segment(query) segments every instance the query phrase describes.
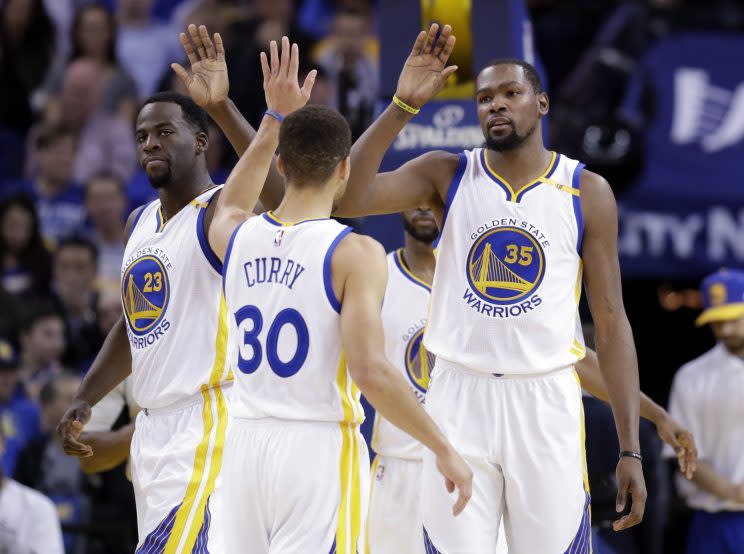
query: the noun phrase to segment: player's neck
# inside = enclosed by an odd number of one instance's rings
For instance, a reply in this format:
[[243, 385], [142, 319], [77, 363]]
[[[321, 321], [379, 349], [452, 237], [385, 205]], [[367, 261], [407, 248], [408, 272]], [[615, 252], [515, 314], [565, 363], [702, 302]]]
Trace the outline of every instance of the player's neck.
[[192, 179], [188, 183], [173, 181], [166, 187], [159, 189], [159, 198], [161, 202], [162, 212], [166, 222], [197, 197], [210, 188], [215, 186], [206, 170], [198, 173], [198, 178]]
[[431, 244], [420, 241], [415, 238], [406, 232], [405, 235], [405, 242], [402, 253], [406, 265], [411, 272], [417, 277], [429, 284], [432, 284], [436, 261]]
[[273, 212], [280, 220], [287, 222], [296, 222], [309, 219], [318, 219], [329, 218], [333, 208], [334, 193], [327, 187], [320, 189], [313, 187], [294, 187], [288, 184], [283, 198], [280, 204]]
[[508, 182], [515, 192], [531, 181], [541, 176], [549, 165], [553, 154], [543, 146], [541, 133], [536, 131], [520, 146], [511, 150], [499, 151], [489, 149], [485, 152], [489, 166]]

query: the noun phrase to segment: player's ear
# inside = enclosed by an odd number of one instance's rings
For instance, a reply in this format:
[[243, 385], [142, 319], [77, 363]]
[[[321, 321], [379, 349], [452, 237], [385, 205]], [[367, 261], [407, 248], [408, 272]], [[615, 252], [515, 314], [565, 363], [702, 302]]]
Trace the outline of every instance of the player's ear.
[[195, 145], [197, 153], [204, 153], [207, 149], [209, 144], [209, 140], [207, 134], [203, 132], [196, 133], [196, 140]]
[[549, 111], [549, 99], [547, 93], [544, 91], [537, 95], [538, 109], [539, 115], [543, 116], [547, 115]]
[[277, 155], [276, 163], [277, 169], [279, 173], [282, 177], [286, 177], [284, 168], [283, 164], [283, 160], [281, 156], [282, 155]]
[[351, 167], [351, 163], [350, 156], [348, 156], [344, 159], [340, 161], [337, 167], [338, 175], [340, 180], [344, 182], [348, 181], [350, 174]]

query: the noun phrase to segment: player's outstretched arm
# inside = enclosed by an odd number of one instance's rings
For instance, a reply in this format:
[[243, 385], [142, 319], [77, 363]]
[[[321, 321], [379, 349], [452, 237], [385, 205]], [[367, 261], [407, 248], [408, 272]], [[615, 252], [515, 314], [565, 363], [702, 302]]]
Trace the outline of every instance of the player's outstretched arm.
[[[242, 156], [256, 136], [256, 132], [228, 97], [229, 83], [224, 46], [220, 34], [215, 32], [213, 41], [206, 27], [190, 24], [187, 33], [179, 33], [180, 40], [191, 65], [190, 71], [176, 63], [170, 65], [184, 83], [192, 99], [205, 110], [221, 129], [238, 155]], [[284, 181], [272, 162], [267, 175], [265, 184], [260, 196], [262, 205], [267, 209], [272, 209], [278, 206], [284, 193]]]
[[[441, 191], [450, 179], [442, 179], [441, 159], [456, 159], [449, 174], [453, 175], [457, 157], [440, 151], [417, 158], [393, 172], [377, 174], [384, 155], [398, 134], [414, 115], [404, 108], [392, 103], [354, 144], [351, 153], [351, 172], [346, 191], [334, 214], [348, 217], [372, 214], [392, 213], [424, 206], [436, 208], [446, 196], [446, 190]], [[418, 36], [401, 72], [395, 95], [404, 105], [417, 110], [431, 99], [441, 90], [449, 76], [457, 70], [456, 66], [445, 67], [455, 44], [455, 38], [449, 25], [445, 25], [438, 37], [439, 26], [433, 23], [428, 32], [422, 31]]]
[[468, 465], [453, 448], [426, 413], [398, 371], [393, 368], [384, 355], [384, 338], [380, 310], [387, 279], [387, 268], [384, 250], [378, 243], [368, 237], [351, 234], [342, 240], [333, 255], [331, 265], [335, 292], [342, 303], [341, 312], [341, 332], [348, 368], [354, 381], [373, 406], [387, 419], [430, 449], [437, 457], [437, 467], [444, 476], [447, 489], [451, 492], [457, 487], [459, 496], [452, 510], [455, 515], [459, 514], [467, 503], [472, 493], [472, 472]]
[[124, 462], [129, 456], [132, 437], [136, 426], [133, 422], [116, 430], [106, 431], [83, 432], [79, 438], [80, 442], [89, 445], [92, 450], [92, 456], [80, 458], [81, 469], [86, 473], [97, 473], [110, 470]]
[[268, 109], [263, 118], [257, 134], [230, 174], [224, 188], [217, 200], [213, 219], [208, 224], [208, 235], [210, 244], [216, 255], [223, 261], [231, 234], [239, 224], [250, 216], [263, 186], [279, 141], [280, 119], [307, 104], [317, 71], [310, 71], [301, 89], [298, 82], [299, 50], [295, 43], [291, 47], [287, 37], [282, 37], [281, 60], [275, 40], [270, 43], [270, 61], [264, 52], [260, 53], [263, 75], [265, 96]]
[[[70, 406], [57, 427], [57, 434], [66, 454], [77, 456], [91, 456], [93, 452], [90, 446], [78, 440], [91, 415], [91, 408], [127, 377], [131, 372], [132, 359], [129, 341], [127, 336], [126, 323], [123, 314], [109, 332], [102, 347], [85, 376]], [[125, 226], [125, 237], [129, 237], [133, 225], [144, 206], [131, 212]]]
[[[606, 385], [616, 425], [621, 451], [640, 452], [639, 433], [639, 403], [640, 393], [637, 361], [631, 328], [623, 304], [617, 248], [617, 211], [614, 196], [608, 183], [600, 176], [585, 170], [581, 176], [581, 206], [585, 222], [583, 239], [584, 281], [596, 331], [595, 342], [603, 379]], [[631, 512], [613, 523], [616, 531], [633, 526], [642, 521], [647, 494], [640, 461], [630, 457], [621, 457], [617, 469], [618, 493], [616, 511], [621, 512], [629, 502], [628, 493], [632, 498]]]
[[704, 460], [699, 461], [698, 469], [692, 479], [694, 483], [707, 492], [721, 499], [739, 503], [744, 503], [744, 482], [740, 483], [735, 483], [719, 473], [711, 464]]
[[[687, 479], [691, 479], [697, 466], [697, 451], [693, 435], [682, 425], [678, 422], [662, 407], [641, 391], [640, 396], [640, 416], [653, 422], [661, 439], [667, 444], [673, 448], [676, 454], [680, 471], [685, 475]], [[604, 402], [608, 402], [609, 396], [601, 372], [596, 352], [587, 348], [586, 356], [575, 365], [583, 389]]]

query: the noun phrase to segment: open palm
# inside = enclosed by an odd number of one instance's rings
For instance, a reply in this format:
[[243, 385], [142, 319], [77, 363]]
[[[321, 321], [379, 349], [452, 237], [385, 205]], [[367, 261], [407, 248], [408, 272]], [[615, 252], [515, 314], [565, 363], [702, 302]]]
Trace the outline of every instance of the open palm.
[[179, 38], [191, 65], [191, 70], [189, 71], [179, 64], [170, 65], [184, 83], [191, 97], [199, 106], [206, 108], [225, 101], [228, 95], [229, 83], [224, 47], [219, 33], [214, 33], [214, 45], [204, 24], [198, 28], [192, 24], [188, 28], [190, 38], [184, 33], [180, 33]]
[[396, 92], [396, 96], [413, 107], [420, 107], [434, 97], [444, 86], [448, 77], [457, 70], [457, 66], [445, 67], [455, 45], [455, 38], [449, 25], [445, 25], [438, 38], [439, 24], [432, 24], [428, 32], [423, 31], [419, 34], [400, 74]]

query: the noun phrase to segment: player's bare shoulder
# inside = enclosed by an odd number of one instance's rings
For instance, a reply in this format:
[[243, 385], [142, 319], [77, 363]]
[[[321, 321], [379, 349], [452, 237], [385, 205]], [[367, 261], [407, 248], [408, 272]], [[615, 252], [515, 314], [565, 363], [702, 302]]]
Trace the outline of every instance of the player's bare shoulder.
[[590, 225], [595, 220], [599, 225], [604, 218], [610, 217], [616, 219], [617, 208], [614, 194], [610, 185], [606, 179], [598, 174], [587, 170], [583, 170], [580, 178], [581, 204], [585, 222]]
[[418, 168], [434, 185], [439, 195], [440, 199], [444, 200], [459, 163], [459, 155], [449, 152], [441, 150], [434, 150], [421, 155], [415, 159]]
[[343, 301], [343, 293], [347, 280], [354, 277], [368, 280], [371, 287], [380, 280], [384, 285], [387, 279], [387, 267], [386, 254], [382, 245], [374, 239], [368, 236], [354, 233], [350, 233], [343, 238], [334, 251], [331, 260], [331, 268], [333, 287], [338, 299]]

